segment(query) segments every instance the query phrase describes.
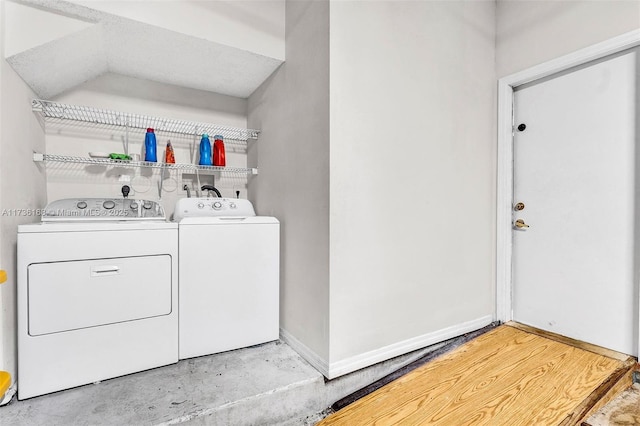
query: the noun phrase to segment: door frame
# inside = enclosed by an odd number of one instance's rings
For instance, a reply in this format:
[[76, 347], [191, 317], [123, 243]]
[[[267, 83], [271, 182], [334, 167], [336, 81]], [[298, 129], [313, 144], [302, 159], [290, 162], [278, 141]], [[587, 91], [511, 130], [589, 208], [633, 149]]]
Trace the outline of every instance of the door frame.
[[514, 88], [523, 84], [531, 82], [548, 76], [633, 47], [640, 46], [640, 28], [605, 41], [529, 68], [517, 73], [498, 79], [498, 121], [497, 162], [496, 237], [496, 319], [503, 322], [512, 321], [512, 220], [514, 164], [513, 147], [513, 129], [514, 125], [513, 102]]

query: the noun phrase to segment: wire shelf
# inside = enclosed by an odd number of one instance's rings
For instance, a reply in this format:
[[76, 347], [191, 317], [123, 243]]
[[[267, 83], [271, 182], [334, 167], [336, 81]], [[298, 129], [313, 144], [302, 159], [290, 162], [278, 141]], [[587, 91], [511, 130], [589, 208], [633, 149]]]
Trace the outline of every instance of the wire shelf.
[[105, 158], [91, 158], [51, 154], [33, 153], [33, 161], [38, 162], [46, 162], [67, 163], [110, 166], [136, 168], [142, 167], [143, 168], [160, 169], [168, 171], [189, 171], [195, 173], [215, 173], [239, 175], [258, 175], [258, 168], [252, 168], [227, 167], [211, 166], [206, 166], [178, 163], [174, 164], [138, 161], [116, 160]]
[[229, 140], [246, 142], [250, 139], [258, 139], [259, 130], [244, 129], [205, 123], [156, 117], [115, 111], [90, 107], [60, 103], [44, 100], [35, 99], [31, 101], [33, 111], [40, 113], [46, 122], [52, 122], [56, 123], [72, 121], [89, 124], [98, 128], [121, 129], [136, 129], [145, 130], [152, 127], [157, 132], [165, 132], [183, 135], [200, 136], [205, 132], [211, 136], [220, 135]]

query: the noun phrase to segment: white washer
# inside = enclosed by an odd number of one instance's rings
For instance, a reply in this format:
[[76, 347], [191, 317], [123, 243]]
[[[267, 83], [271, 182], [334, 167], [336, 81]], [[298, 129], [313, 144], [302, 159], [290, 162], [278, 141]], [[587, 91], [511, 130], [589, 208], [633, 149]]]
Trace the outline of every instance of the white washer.
[[43, 223], [18, 226], [18, 398], [23, 399], [172, 363], [178, 361], [177, 267], [177, 224], [165, 222], [164, 211], [157, 203], [143, 200], [101, 199], [58, 200], [46, 206]]
[[219, 198], [188, 198], [177, 201], [173, 219], [179, 222], [179, 345], [180, 359], [188, 358], [241, 348], [278, 339], [279, 335], [279, 222], [276, 218], [256, 216], [252, 205], [248, 200]]

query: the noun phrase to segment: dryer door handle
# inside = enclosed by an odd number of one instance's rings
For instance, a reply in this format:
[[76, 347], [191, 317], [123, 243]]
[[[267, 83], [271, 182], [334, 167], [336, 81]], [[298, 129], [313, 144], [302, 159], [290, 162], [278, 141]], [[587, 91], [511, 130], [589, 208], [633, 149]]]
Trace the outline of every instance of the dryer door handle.
[[91, 269], [91, 276], [95, 277], [100, 276], [104, 276], [118, 274], [120, 273], [120, 269], [118, 266], [112, 265], [105, 265], [101, 266], [93, 266]]

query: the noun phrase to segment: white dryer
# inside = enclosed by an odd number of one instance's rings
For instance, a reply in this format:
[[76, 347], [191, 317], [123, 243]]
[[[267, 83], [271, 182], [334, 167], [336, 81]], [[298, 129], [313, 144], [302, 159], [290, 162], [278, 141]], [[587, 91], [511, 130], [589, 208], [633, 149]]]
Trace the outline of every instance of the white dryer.
[[18, 226], [18, 398], [23, 399], [172, 363], [178, 361], [177, 266], [177, 224], [165, 222], [163, 208], [153, 201], [120, 199], [75, 199], [55, 201], [46, 207], [42, 223]]
[[211, 198], [185, 198], [177, 202], [173, 219], [179, 223], [179, 355], [181, 359], [216, 353], [276, 340], [279, 336], [279, 223], [276, 218], [256, 216], [251, 202], [243, 199]]

